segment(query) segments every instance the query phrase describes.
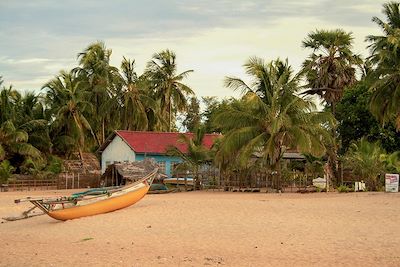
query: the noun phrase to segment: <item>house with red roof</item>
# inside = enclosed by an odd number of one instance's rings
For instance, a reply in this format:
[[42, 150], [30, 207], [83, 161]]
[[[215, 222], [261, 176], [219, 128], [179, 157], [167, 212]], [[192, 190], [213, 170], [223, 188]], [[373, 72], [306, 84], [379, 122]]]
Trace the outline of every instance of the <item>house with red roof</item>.
[[[166, 154], [167, 150], [170, 146], [174, 146], [184, 153], [187, 152], [187, 146], [179, 140], [181, 133], [173, 132], [157, 132], [135, 131], [117, 130], [111, 135], [99, 149], [101, 156], [101, 173], [104, 173], [108, 165], [118, 162], [130, 162], [143, 160], [147, 157], [152, 158], [157, 162], [162, 172], [163, 172], [169, 177], [171, 177], [174, 165], [182, 161], [179, 157], [170, 156]], [[213, 146], [214, 140], [221, 135], [215, 134], [205, 134], [203, 141], [203, 145], [209, 149]], [[192, 138], [194, 134], [190, 133], [184, 133], [187, 137]]]

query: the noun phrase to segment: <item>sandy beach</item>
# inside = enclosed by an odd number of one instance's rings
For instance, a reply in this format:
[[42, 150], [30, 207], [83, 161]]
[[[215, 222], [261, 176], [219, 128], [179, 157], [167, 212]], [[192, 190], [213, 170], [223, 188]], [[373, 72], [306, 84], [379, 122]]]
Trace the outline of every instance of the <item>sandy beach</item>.
[[[47, 216], [40, 216], [13, 222], [1, 222], [0, 227], [0, 266], [203, 266], [386, 266], [400, 266], [400, 194], [370, 193], [362, 193], [340, 194], [336, 193], [287, 194], [214, 192], [191, 192], [157, 195], [148, 195], [138, 203], [128, 208], [111, 213], [64, 222], [57, 221]], [[35, 191], [31, 192], [12, 192], [0, 193], [0, 218], [23, 210], [29, 205], [24, 203], [17, 205], [13, 204], [14, 199], [26, 196], [59, 195], [70, 194], [72, 191]]]

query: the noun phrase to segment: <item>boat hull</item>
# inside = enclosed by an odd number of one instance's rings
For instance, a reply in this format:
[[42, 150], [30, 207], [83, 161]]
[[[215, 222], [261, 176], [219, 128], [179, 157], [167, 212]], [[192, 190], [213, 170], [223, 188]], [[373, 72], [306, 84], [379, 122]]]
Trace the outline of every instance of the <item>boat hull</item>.
[[192, 178], [187, 178], [185, 182], [185, 178], [167, 178], [163, 180], [164, 184], [178, 185], [182, 185], [193, 186], [194, 182]]
[[112, 197], [93, 203], [85, 205], [73, 207], [65, 209], [50, 211], [46, 214], [55, 219], [64, 221], [83, 217], [96, 215], [106, 213], [125, 208], [134, 204], [143, 198], [147, 193], [150, 187], [147, 183], [146, 185], [138, 189], [119, 196]]

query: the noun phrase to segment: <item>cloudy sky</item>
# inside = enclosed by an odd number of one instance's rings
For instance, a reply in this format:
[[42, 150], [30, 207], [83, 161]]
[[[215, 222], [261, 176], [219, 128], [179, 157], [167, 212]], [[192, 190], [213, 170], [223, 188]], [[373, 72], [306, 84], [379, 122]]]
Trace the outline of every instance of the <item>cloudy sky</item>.
[[374, 15], [383, 18], [381, 11], [384, 1], [376, 0], [268, 0], [229, 1], [221, 0], [155, 0], [149, 1], [125, 0], [102, 1], [88, 0], [64, 1], [42, 0], [29, 1], [11, 0], [0, 0], [0, 74], [7, 85], [11, 84], [20, 91], [33, 90], [38, 92], [43, 84], [63, 69], [69, 69], [77, 65], [76, 55], [91, 43], [101, 39], [113, 51], [111, 62], [114, 66], [119, 66], [123, 56], [135, 59], [138, 73], [142, 73], [145, 66], [154, 53], [168, 48], [177, 53], [178, 71], [195, 70], [186, 81], [199, 96], [213, 96], [224, 97], [234, 95], [231, 91], [223, 87], [224, 76], [237, 76], [244, 78], [242, 65], [250, 56], [257, 56], [269, 60], [279, 58], [288, 58], [290, 64], [297, 70], [304, 59], [310, 52], [301, 48], [301, 42], [309, 32], [318, 29], [332, 29], [339, 28], [353, 32], [355, 40], [354, 51], [365, 56], [368, 52], [364, 40], [366, 35], [379, 33], [379, 28], [370, 20]]

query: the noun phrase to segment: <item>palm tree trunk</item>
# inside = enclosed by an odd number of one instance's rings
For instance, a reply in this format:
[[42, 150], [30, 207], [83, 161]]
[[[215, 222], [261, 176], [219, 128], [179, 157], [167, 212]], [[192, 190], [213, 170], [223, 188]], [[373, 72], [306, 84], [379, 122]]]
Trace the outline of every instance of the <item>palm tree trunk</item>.
[[82, 162], [83, 164], [83, 155], [82, 150], [80, 147], [78, 150], [80, 158], [80, 159]]
[[102, 143], [100, 145], [104, 143], [105, 139], [105, 120], [103, 117], [102, 122]]
[[[328, 153], [328, 161], [330, 165], [332, 177], [330, 177], [335, 185], [338, 185], [338, 176], [339, 178], [338, 171], [338, 153], [337, 144], [336, 131], [337, 129], [335, 125], [334, 125], [332, 129], [332, 135], [333, 145], [331, 149], [332, 153]], [[332, 101], [331, 106], [331, 111], [334, 117], [336, 118], [336, 103]]]
[[170, 98], [169, 105], [169, 132], [173, 131], [171, 130], [172, 118], [171, 110], [172, 110], [171, 100]]
[[193, 184], [194, 185], [193, 190], [194, 191], [196, 190], [198, 175], [198, 166], [195, 166], [194, 171], [195, 171], [194, 175]]
[[276, 167], [276, 173], [277, 183], [277, 187], [278, 191], [281, 191], [282, 190], [281, 171], [280, 161], [279, 160], [276, 164], [275, 169]]

